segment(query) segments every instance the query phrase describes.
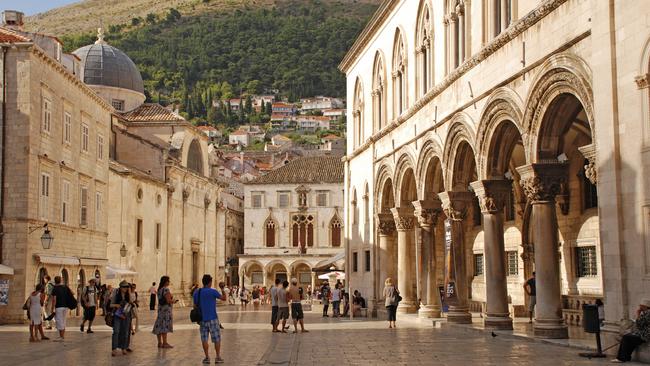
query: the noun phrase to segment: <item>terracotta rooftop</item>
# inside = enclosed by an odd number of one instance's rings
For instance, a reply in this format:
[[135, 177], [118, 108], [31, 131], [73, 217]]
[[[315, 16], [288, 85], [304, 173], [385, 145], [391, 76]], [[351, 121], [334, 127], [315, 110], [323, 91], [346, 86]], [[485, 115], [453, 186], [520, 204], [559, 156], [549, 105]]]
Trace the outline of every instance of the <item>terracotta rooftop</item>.
[[19, 34], [9, 29], [0, 27], [0, 43], [11, 43], [24, 42], [28, 42], [32, 41], [30, 39]]
[[244, 136], [248, 134], [249, 133], [243, 130], [237, 130], [229, 134], [232, 136]]
[[124, 120], [128, 122], [176, 122], [185, 121], [184, 119], [171, 111], [156, 103], [146, 103], [133, 110], [125, 113], [119, 113], [119, 116]]
[[343, 183], [344, 179], [344, 165], [340, 157], [322, 156], [317, 156], [313, 157], [304, 157], [293, 160], [287, 164], [279, 168], [253, 180], [248, 184], [275, 184], [324, 183]]
[[335, 140], [342, 139], [342, 137], [337, 136], [333, 134], [329, 134], [325, 136], [324, 135], [323, 140]]
[[203, 125], [205, 126], [198, 126], [197, 128], [202, 131], [217, 131], [217, 129], [215, 127], [211, 126], [207, 126]]

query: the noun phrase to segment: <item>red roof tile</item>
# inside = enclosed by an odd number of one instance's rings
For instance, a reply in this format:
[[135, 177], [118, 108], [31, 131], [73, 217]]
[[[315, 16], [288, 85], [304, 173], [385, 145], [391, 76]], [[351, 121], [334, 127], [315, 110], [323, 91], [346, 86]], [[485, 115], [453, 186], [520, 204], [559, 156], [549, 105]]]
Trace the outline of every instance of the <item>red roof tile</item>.
[[146, 103], [131, 111], [124, 113], [119, 113], [121, 118], [128, 122], [176, 122], [185, 121], [184, 119], [171, 111], [156, 103]]
[[9, 29], [0, 27], [0, 43], [11, 43], [24, 42], [28, 42], [32, 41], [30, 39], [19, 34]]

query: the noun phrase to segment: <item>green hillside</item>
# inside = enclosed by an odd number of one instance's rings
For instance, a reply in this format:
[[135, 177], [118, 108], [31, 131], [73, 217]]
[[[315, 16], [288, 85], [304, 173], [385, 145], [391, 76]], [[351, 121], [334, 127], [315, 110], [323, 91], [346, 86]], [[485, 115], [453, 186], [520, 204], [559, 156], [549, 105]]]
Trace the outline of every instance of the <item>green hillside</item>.
[[[207, 119], [211, 122], [227, 122], [234, 124], [248, 120], [249, 116], [242, 115], [232, 116], [226, 108], [210, 108], [213, 100], [230, 98], [242, 94], [253, 94], [273, 92], [292, 100], [315, 95], [345, 96], [344, 76], [336, 69], [338, 64], [377, 6], [378, 1], [296, 1], [278, 1], [270, 6], [243, 6], [235, 10], [186, 15], [173, 8], [162, 14], [134, 18], [127, 24], [109, 26], [107, 38], [108, 42], [126, 52], [139, 67], [144, 80], [149, 100], [164, 104], [175, 103], [191, 118]], [[96, 36], [89, 32], [83, 34], [63, 36], [68, 51], [93, 42]], [[264, 115], [253, 117], [264, 120]]]

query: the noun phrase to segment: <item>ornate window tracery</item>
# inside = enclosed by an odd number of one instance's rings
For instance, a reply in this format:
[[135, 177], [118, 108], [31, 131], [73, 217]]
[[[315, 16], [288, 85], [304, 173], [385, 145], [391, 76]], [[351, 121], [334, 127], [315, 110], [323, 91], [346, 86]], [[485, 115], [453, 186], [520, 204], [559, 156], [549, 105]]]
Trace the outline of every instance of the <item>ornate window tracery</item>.
[[407, 79], [406, 70], [407, 56], [405, 48], [403, 36], [398, 29], [395, 36], [395, 40], [393, 52], [393, 70], [392, 74], [393, 80], [393, 92], [394, 118], [396, 118], [404, 112], [407, 106]]
[[386, 86], [385, 77], [385, 72], [382, 58], [380, 53], [377, 52], [375, 59], [373, 79], [373, 88], [372, 93], [374, 121], [375, 130], [378, 131], [382, 129], [386, 125], [385, 120], [385, 109], [386, 101], [385, 103], [386, 94], [385, 90]]
[[272, 218], [268, 218], [266, 221], [265, 226], [265, 243], [266, 247], [275, 247], [276, 245], [276, 230], [277, 226], [275, 222]]
[[354, 137], [353, 135], [354, 148], [362, 145], [364, 140], [363, 133], [364, 128], [363, 123], [363, 90], [361, 82], [359, 79], [356, 80], [355, 90], [353, 104], [353, 119]]
[[418, 19], [417, 44], [416, 53], [418, 73], [419, 73], [418, 96], [421, 97], [433, 86], [433, 60], [432, 39], [431, 14], [428, 5], [425, 5]]
[[313, 247], [314, 243], [314, 216], [310, 214], [297, 214], [292, 216], [292, 243], [293, 247]]

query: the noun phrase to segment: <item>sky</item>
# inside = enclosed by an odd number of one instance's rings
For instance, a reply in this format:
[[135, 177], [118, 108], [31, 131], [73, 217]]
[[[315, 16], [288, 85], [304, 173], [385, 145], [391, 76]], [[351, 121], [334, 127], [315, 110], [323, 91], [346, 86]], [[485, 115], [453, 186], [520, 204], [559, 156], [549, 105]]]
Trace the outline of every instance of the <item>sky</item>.
[[72, 3], [80, 1], [81, 0], [0, 0], [0, 11], [7, 10], [16, 10], [21, 11], [27, 15], [33, 15], [39, 13], [44, 12], [51, 9]]

